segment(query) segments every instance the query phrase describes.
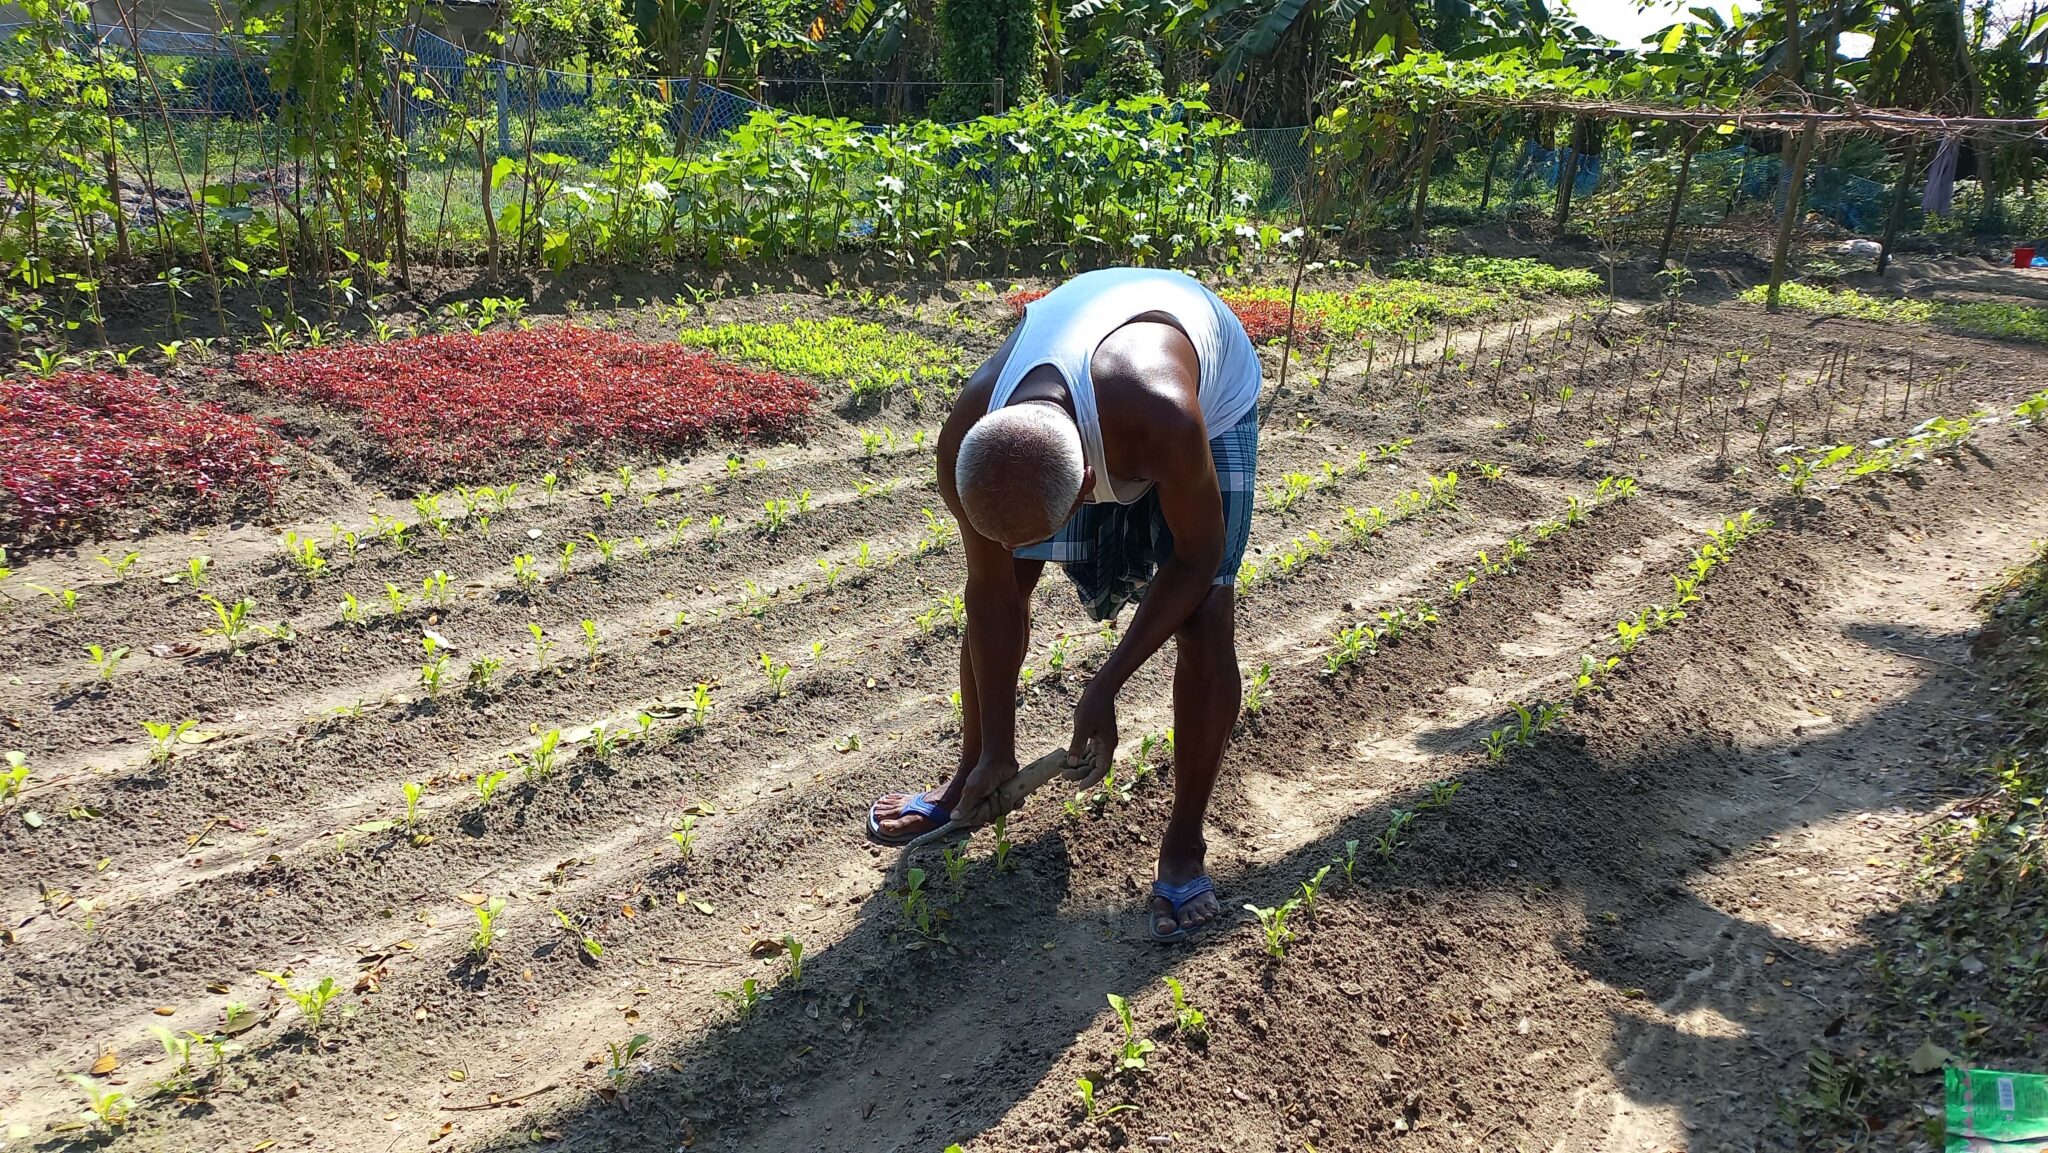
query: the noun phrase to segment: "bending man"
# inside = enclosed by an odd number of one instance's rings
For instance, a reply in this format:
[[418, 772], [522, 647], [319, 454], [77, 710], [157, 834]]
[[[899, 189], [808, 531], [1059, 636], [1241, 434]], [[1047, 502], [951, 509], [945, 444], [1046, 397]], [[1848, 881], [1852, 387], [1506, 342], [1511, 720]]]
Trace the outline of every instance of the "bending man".
[[1178, 644], [1172, 696], [1176, 739], [1173, 810], [1160, 845], [1150, 918], [1154, 938], [1174, 941], [1217, 915], [1220, 906], [1205, 868], [1204, 816], [1242, 695], [1234, 638], [1234, 581], [1247, 545], [1254, 491], [1260, 362], [1236, 315], [1212, 293], [1185, 274], [1119, 267], [1079, 275], [1031, 305], [1003, 347], [970, 378], [939, 435], [937, 485], [959, 526], [967, 560], [967, 625], [960, 670], [964, 738], [956, 773], [931, 792], [886, 794], [873, 806], [868, 831], [881, 844], [901, 844], [949, 822], [951, 813], [976, 804], [1016, 771], [1015, 685], [1028, 644], [1030, 600], [1046, 560], [1061, 563], [1095, 620], [1112, 620], [1134, 600], [1136, 612], [1077, 703], [1069, 754], [1090, 761], [1093, 784], [1112, 766], [1118, 741], [1116, 697], [1128, 680], [1171, 636]]

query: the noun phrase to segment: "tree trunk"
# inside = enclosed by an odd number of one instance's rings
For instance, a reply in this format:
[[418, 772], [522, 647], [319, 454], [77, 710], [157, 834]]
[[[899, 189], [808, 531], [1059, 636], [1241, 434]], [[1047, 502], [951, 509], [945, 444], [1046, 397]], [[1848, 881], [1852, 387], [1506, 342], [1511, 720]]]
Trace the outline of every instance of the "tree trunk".
[[1500, 126], [1496, 125], [1493, 134], [1483, 181], [1482, 196], [1478, 210], [1482, 215], [1489, 207], [1497, 164], [1501, 149]]
[[1909, 137], [1907, 149], [1899, 178], [1888, 213], [1876, 266], [1877, 275], [1883, 276], [1887, 268], [1891, 250], [1912, 186], [1920, 148], [1918, 137]]
[[1683, 151], [1680, 169], [1678, 173], [1671, 206], [1665, 223], [1658, 254], [1660, 263], [1668, 261], [1677, 225], [1680, 219], [1683, 203], [1689, 187], [1689, 174], [1700, 133], [1695, 131], [1688, 135]]
[[1799, 0], [1784, 0], [1784, 14], [1786, 23], [1784, 40], [1785, 56], [1781, 64], [1781, 73], [1796, 87], [1803, 87], [1805, 61], [1802, 34], [1803, 15]]
[[678, 125], [678, 144], [694, 140], [697, 134], [694, 130], [699, 82], [704, 73], [710, 42], [720, 16], [721, 0], [708, 0], [694, 54], [687, 63], [688, 82], [683, 101], [683, 112]]
[[1560, 164], [1556, 202], [1553, 224], [1555, 231], [1562, 235], [1568, 221], [1573, 199], [1584, 126], [1584, 118], [1574, 118], [1568, 133], [1565, 160]]
[[1767, 310], [1774, 312], [1779, 309], [1779, 299], [1791, 241], [1798, 219], [1803, 200], [1804, 177], [1818, 131], [1818, 121], [1808, 120], [1801, 134], [1796, 154], [1790, 171], [1784, 211], [1781, 217], [1775, 242], [1766, 302]]
[[1419, 243], [1423, 237], [1431, 172], [1441, 133], [1441, 119], [1433, 109], [1430, 114], [1421, 156], [1410, 233], [1410, 243]]

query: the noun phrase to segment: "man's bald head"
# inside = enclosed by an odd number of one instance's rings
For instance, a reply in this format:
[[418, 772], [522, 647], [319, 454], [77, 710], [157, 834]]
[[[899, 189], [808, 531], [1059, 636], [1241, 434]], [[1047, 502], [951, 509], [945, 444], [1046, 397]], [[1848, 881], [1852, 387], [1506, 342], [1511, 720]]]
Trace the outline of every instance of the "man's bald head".
[[1079, 433], [1073, 419], [1054, 404], [1022, 403], [997, 409], [979, 418], [964, 436], [957, 453], [955, 482], [962, 507], [976, 532], [1011, 549], [1046, 539], [1066, 522], [1080, 496], [1086, 470]]

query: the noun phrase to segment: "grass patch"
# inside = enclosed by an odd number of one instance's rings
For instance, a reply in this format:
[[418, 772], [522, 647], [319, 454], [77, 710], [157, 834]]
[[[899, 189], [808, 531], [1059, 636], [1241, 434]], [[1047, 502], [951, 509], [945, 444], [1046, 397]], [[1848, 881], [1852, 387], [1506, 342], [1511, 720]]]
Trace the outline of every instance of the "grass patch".
[[[1348, 291], [1303, 291], [1297, 305], [1297, 333], [1307, 342], [1351, 343], [1394, 334], [1405, 335], [1444, 321], [1463, 320], [1495, 311], [1508, 302], [1503, 294], [1397, 278], [1373, 282]], [[1254, 324], [1253, 317], [1277, 314], [1283, 327], [1289, 290], [1278, 286], [1224, 291], [1223, 298], [1246, 323], [1247, 332], [1260, 344], [1280, 334], [1264, 332], [1270, 325]]]
[[1531, 258], [1466, 255], [1444, 255], [1422, 259], [1397, 262], [1389, 270], [1393, 276], [1447, 285], [1491, 289], [1526, 294], [1586, 295], [1602, 291], [1604, 286], [1598, 275], [1588, 270], [1558, 267]]
[[1972, 302], [1939, 306], [1938, 317], [1940, 322], [1961, 332], [1996, 338], [2048, 343], [2048, 309], [2017, 304], [1990, 302]]
[[2048, 543], [1992, 594], [1979, 650], [1989, 649], [1984, 672], [1997, 689], [2007, 727], [2001, 746], [1974, 774], [1979, 792], [1923, 838], [1916, 891], [1890, 924], [1881, 926], [1868, 970], [1872, 987], [1839, 1034], [1809, 1055], [1806, 1086], [1789, 1104], [1803, 1136], [1845, 1138], [1882, 1126], [1913, 1127], [1919, 1105], [1942, 1101], [1941, 1069], [1944, 1064], [2040, 1072], [2048, 1041], [2048, 769]]
[[[1950, 303], [1881, 298], [1847, 288], [1831, 290], [1791, 282], [1780, 287], [1782, 305], [1819, 314], [1893, 323], [1930, 323], [1961, 333], [1992, 338], [2048, 343], [2048, 308], [2005, 302]], [[1740, 298], [1749, 304], [1765, 304], [1767, 286], [1758, 285], [1744, 291]]]
[[677, 338], [682, 343], [807, 379], [845, 383], [857, 397], [878, 396], [898, 387], [929, 389], [948, 397], [971, 370], [961, 351], [911, 332], [844, 317], [798, 319], [768, 323], [731, 323], [683, 330]]
[[[1872, 321], [1922, 323], [1934, 317], [1935, 306], [1927, 302], [1876, 297], [1851, 289], [1825, 289], [1797, 283], [1786, 283], [1781, 286], [1780, 301], [1783, 306], [1830, 316], [1839, 316]], [[1739, 297], [1743, 302], [1761, 305], [1767, 302], [1767, 285], [1757, 285], [1743, 291]]]

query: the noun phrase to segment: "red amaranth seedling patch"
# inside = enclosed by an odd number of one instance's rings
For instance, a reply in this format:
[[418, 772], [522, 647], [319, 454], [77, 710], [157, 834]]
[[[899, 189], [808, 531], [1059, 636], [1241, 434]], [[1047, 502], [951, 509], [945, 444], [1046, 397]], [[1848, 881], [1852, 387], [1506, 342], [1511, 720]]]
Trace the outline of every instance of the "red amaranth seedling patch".
[[47, 378], [0, 379], [0, 543], [40, 546], [69, 544], [106, 529], [114, 513], [135, 508], [154, 520], [179, 520], [250, 504], [271, 505], [284, 468], [272, 459], [281, 447], [276, 437], [253, 420], [211, 404], [181, 399], [174, 388], [145, 373], [63, 372]]
[[[1237, 316], [1254, 344], [1261, 345], [1277, 340], [1286, 333], [1288, 305], [1285, 299], [1275, 300], [1255, 296], [1241, 295], [1226, 291], [1218, 294]], [[1324, 331], [1320, 312], [1304, 305], [1297, 309], [1295, 321], [1295, 342], [1297, 346], [1311, 346], [1319, 343]], [[1028, 304], [1047, 295], [1045, 290], [1017, 290], [1004, 297], [1014, 316], [1021, 318]]]
[[564, 456], [610, 441], [661, 453], [691, 447], [710, 434], [784, 436], [800, 428], [819, 393], [805, 381], [736, 366], [676, 345], [648, 343], [571, 324], [511, 332], [442, 334], [398, 341], [242, 356], [236, 366], [256, 385], [273, 393], [339, 407], [357, 415], [364, 430], [386, 450], [392, 470], [405, 479], [427, 483], [508, 473], [521, 465], [517, 457], [536, 452]]

